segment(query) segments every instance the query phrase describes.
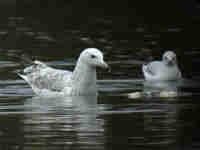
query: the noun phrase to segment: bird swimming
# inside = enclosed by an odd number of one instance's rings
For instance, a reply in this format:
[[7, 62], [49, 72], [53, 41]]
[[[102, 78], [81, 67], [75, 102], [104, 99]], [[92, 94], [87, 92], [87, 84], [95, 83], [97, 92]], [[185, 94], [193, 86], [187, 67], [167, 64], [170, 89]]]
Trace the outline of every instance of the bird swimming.
[[153, 61], [149, 63], [142, 66], [142, 70], [145, 78], [145, 80], [150, 81], [170, 81], [177, 80], [182, 78], [181, 72], [177, 64], [177, 60], [176, 55], [173, 51], [167, 51], [163, 54], [162, 61]]
[[32, 62], [32, 65], [23, 69], [22, 73], [18, 73], [18, 75], [26, 81], [31, 87], [36, 95], [47, 96], [54, 96], [59, 95], [64, 96], [69, 95], [67, 96], [86, 95], [96, 95], [97, 93], [97, 88], [96, 79], [97, 81], [96, 72], [96, 68], [98, 67], [102, 68], [107, 69], [109, 68], [108, 64], [104, 61], [103, 54], [101, 51], [95, 48], [88, 48], [84, 50], [83, 50], [80, 55], [78, 59], [75, 67], [73, 71], [55, 69], [42, 62], [37, 60]]

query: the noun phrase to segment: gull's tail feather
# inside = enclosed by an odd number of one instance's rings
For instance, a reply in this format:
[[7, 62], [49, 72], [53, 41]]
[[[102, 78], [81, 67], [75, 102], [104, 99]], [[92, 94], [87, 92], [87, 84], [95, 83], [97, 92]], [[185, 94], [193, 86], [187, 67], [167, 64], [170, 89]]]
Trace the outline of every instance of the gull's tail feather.
[[27, 82], [29, 83], [28, 77], [27, 76], [20, 73], [17, 73], [17, 75], [18, 75]]
[[27, 75], [34, 72], [38, 70], [46, 67], [47, 65], [44, 63], [40, 61], [34, 60], [36, 61], [33, 61], [33, 57], [29, 56], [31, 55], [23, 54], [22, 55], [16, 54], [7, 54], [7, 56], [9, 56], [11, 58], [16, 60], [19, 65], [20, 63], [20, 68], [14, 72], [16, 73], [21, 77], [27, 81], [26, 79], [27, 79], [26, 75]]
[[34, 63], [35, 62], [31, 59], [33, 59], [30, 55], [26, 54], [13, 53], [10, 53], [6, 54], [6, 55], [18, 64], [19, 64], [19, 68], [16, 70], [14, 72], [24, 79], [22, 76], [22, 75], [27, 73], [23, 72], [26, 70], [24, 68], [32, 66]]

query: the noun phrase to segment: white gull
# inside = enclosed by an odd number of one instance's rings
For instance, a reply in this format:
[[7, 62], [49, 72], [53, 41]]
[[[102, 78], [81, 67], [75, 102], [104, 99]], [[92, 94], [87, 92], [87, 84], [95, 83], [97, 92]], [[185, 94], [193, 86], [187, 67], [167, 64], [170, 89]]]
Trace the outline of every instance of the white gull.
[[180, 69], [178, 67], [177, 63], [176, 54], [175, 53], [171, 51], [168, 51], [163, 54], [163, 56], [162, 61], [154, 61], [146, 65], [143, 65], [142, 68], [143, 73], [146, 80], [149, 81], [162, 81], [177, 80], [181, 78], [182, 77]]
[[32, 65], [28, 67], [23, 70], [23, 73], [18, 73], [20, 77], [22, 77], [31, 87], [36, 94], [42, 96], [64, 96], [69, 95], [67, 96], [86, 95], [95, 95], [97, 94], [96, 75], [96, 67], [99, 67], [107, 69], [109, 67], [106, 63], [103, 58], [103, 55], [101, 51], [95, 48], [88, 48], [81, 52], [74, 70], [73, 72], [56, 69], [53, 68], [40, 61], [34, 61]]

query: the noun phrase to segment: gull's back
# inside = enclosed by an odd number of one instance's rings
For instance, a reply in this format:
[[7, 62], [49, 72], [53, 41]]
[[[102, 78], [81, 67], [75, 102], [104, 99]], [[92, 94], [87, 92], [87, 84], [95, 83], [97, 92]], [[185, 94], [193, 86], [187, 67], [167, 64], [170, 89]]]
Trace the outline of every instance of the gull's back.
[[65, 87], [70, 86], [70, 81], [69, 83], [72, 73], [73, 72], [68, 71], [60, 70], [52, 68], [43, 63], [39, 61], [35, 61], [34, 64], [24, 69], [22, 75], [20, 72], [19, 76], [20, 76], [31, 86], [35, 93], [37, 91], [46, 89], [46, 90], [59, 92], [63, 90]]

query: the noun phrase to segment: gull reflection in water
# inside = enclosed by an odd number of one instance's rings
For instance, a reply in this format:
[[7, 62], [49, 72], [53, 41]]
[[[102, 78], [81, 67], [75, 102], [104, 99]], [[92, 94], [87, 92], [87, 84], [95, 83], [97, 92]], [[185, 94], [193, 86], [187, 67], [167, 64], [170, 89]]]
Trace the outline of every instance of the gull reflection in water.
[[142, 84], [144, 85], [143, 92], [147, 94], [148, 96], [150, 93], [150, 96], [154, 96], [155, 94], [155, 96], [164, 97], [174, 97], [178, 96], [178, 88], [180, 84], [178, 81], [170, 81], [154, 82], [146, 81]]
[[165, 98], [172, 97], [176, 97], [180, 96], [180, 88], [183, 83], [182, 80], [178, 80], [180, 81], [144, 81], [143, 83], [143, 87], [142, 91], [130, 93], [128, 95], [129, 98], [136, 98], [147, 97], [145, 98], [154, 97], [161, 97]]
[[[56, 98], [49, 98], [47, 99], [38, 97], [34, 97], [30, 99], [27, 99], [25, 105], [25, 109], [30, 112], [31, 109], [31, 113], [26, 113], [24, 119], [24, 129], [26, 133], [31, 133], [34, 131], [35, 136], [39, 139], [43, 136], [41, 133], [45, 133], [47, 137], [54, 137], [56, 131], [56, 136], [70, 136], [65, 139], [67, 143], [68, 142], [74, 142], [84, 140], [89, 141], [94, 143], [98, 142], [103, 135], [103, 125], [103, 121], [97, 118], [98, 113], [97, 100], [97, 96], [72, 96], [74, 97]], [[88, 136], [88, 134], [94, 133], [99, 135], [92, 136]], [[87, 135], [87, 140], [81, 136], [86, 136]]]

